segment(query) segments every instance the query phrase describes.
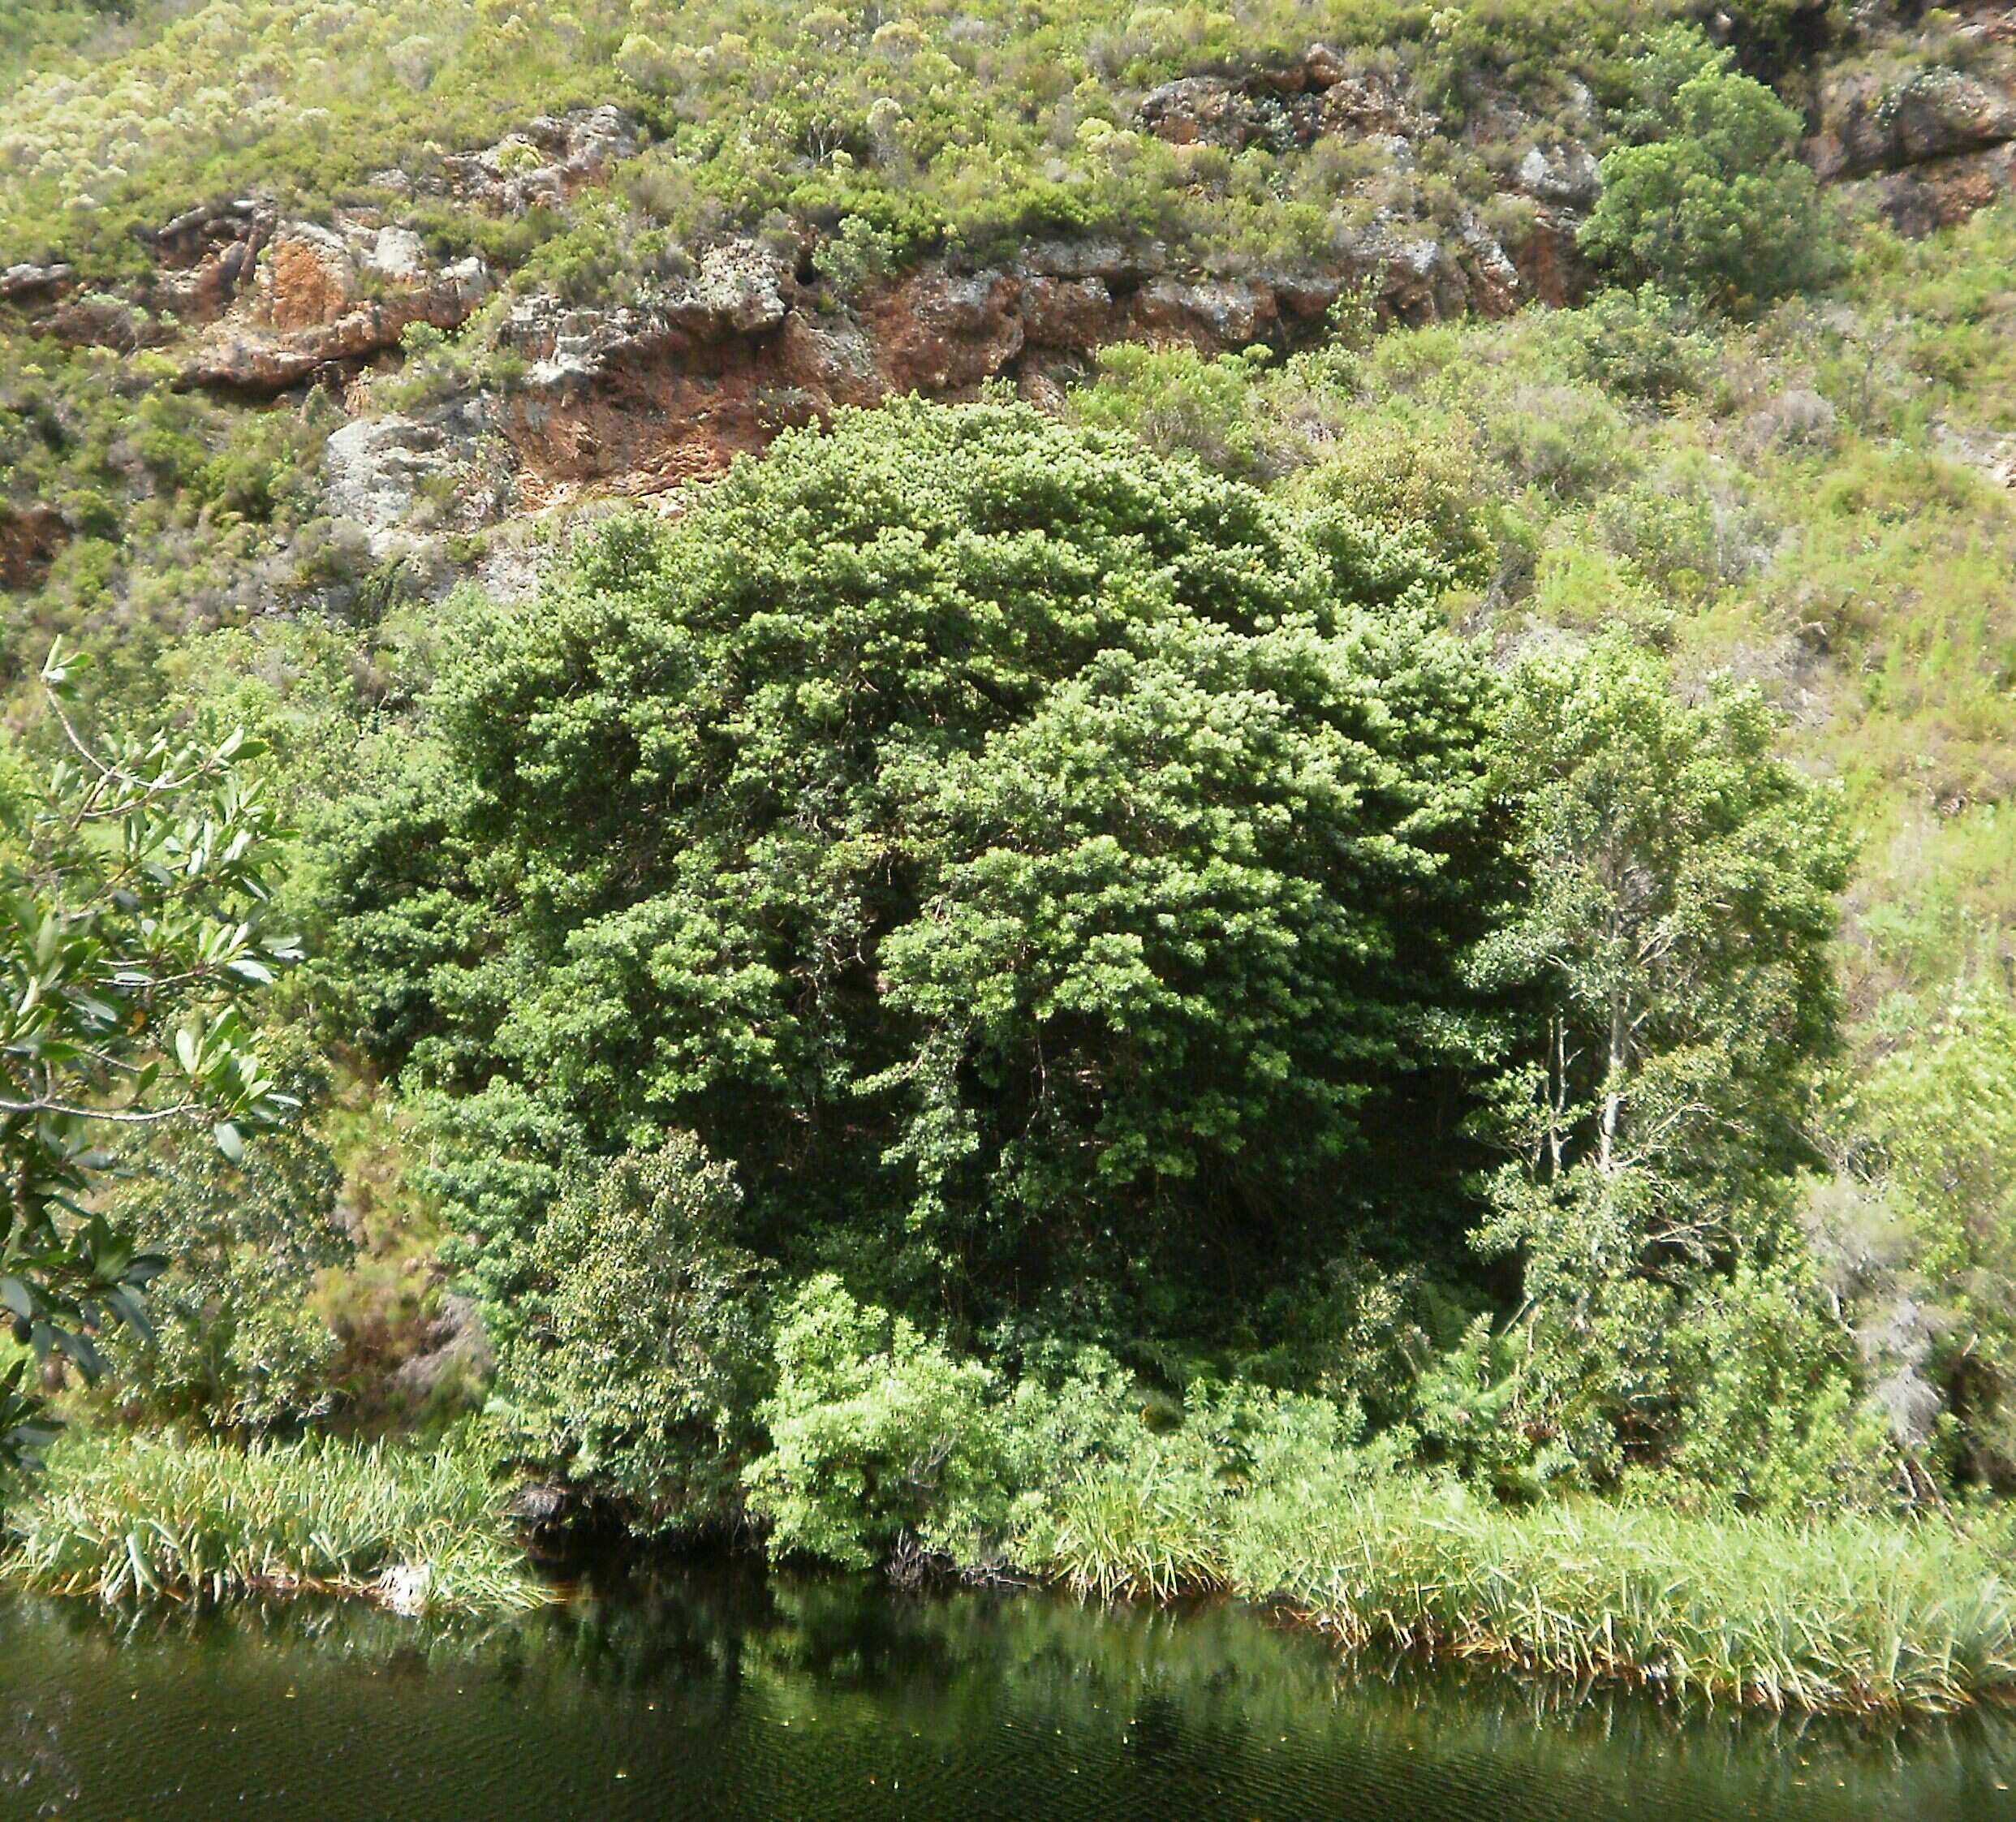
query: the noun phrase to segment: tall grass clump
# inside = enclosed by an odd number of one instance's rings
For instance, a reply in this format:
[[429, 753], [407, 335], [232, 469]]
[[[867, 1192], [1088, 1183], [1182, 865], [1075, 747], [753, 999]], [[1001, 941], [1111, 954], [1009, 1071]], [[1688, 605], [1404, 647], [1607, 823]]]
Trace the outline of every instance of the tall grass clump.
[[1109, 1600], [1127, 1596], [1166, 1600], [1178, 1595], [1226, 1589], [1230, 1579], [1218, 1492], [1195, 1475], [1149, 1467], [1146, 1471], [1090, 1473], [1075, 1478], [1057, 1497], [1053, 1530], [1047, 1540], [1047, 1567], [1075, 1591]]
[[1449, 1481], [1386, 1470], [1376, 1454], [1314, 1432], [1291, 1434], [1292, 1400], [1232, 1453], [1177, 1431], [1117, 1459], [1086, 1465], [1056, 1489], [1044, 1522], [1023, 1530], [1018, 1553], [1021, 1566], [1098, 1598], [1221, 1592], [1293, 1609], [1353, 1649], [1383, 1646], [1497, 1663], [1536, 1673], [1634, 1685], [1680, 1700], [1796, 1711], [1945, 1712], [1992, 1696], [2016, 1697], [2016, 1592], [2005, 1532], [1985, 1523], [1845, 1515], [1805, 1522], [1581, 1499], [1512, 1509]]
[[2016, 1689], [2016, 1591], [1989, 1541], [1946, 1523], [1842, 1518], [1803, 1524], [1735, 1515], [1708, 1518], [1587, 1501], [1518, 1512], [1488, 1505], [1457, 1490], [1389, 1484], [1364, 1489], [1294, 1489], [1245, 1501], [1233, 1514], [1226, 1548], [1231, 1586], [1243, 1594], [1285, 1599], [1351, 1646], [1379, 1643], [1449, 1652], [1585, 1680], [1620, 1679], [1684, 1699], [1804, 1710], [1947, 1711]]
[[122, 1436], [80, 1441], [57, 1452], [42, 1484], [6, 1518], [7, 1540], [0, 1574], [39, 1590], [121, 1603], [155, 1597], [218, 1599], [258, 1591], [322, 1592], [368, 1596], [406, 1612], [504, 1611], [536, 1606], [546, 1595], [510, 1540], [497, 1493], [480, 1458], [457, 1446], [429, 1453], [327, 1440], [239, 1447], [221, 1441]]

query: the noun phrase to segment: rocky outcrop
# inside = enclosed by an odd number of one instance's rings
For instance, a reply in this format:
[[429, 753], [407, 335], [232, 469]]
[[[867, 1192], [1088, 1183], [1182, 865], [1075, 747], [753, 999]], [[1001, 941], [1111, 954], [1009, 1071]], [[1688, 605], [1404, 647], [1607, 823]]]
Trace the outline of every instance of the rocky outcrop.
[[420, 322], [446, 330], [459, 325], [491, 287], [483, 262], [471, 257], [437, 270], [429, 265], [417, 236], [398, 226], [359, 223], [341, 231], [306, 222], [277, 222], [260, 246], [249, 284], [239, 282], [236, 299], [206, 330], [183, 363], [184, 384], [260, 394], [280, 392], [327, 372], [355, 366], [396, 347], [407, 328]]
[[1578, 239], [1583, 218], [1573, 211], [1536, 206], [1529, 218], [1524, 233], [1514, 236], [1509, 249], [1525, 299], [1558, 308], [1579, 304], [1590, 288], [1591, 276]]
[[410, 549], [419, 536], [473, 530], [504, 518], [514, 505], [512, 476], [487, 438], [492, 427], [493, 403], [480, 394], [416, 417], [398, 413], [357, 418], [330, 434], [322, 456], [325, 510], [332, 519], [361, 531], [368, 557], [377, 562]]
[[407, 326], [421, 322], [445, 330], [460, 325], [492, 286], [489, 270], [475, 257], [436, 268], [416, 231], [368, 213], [339, 212], [334, 226], [284, 218], [265, 200], [245, 196], [204, 204], [141, 235], [155, 256], [152, 273], [117, 293], [82, 290], [69, 265], [15, 265], [0, 275], [0, 304], [12, 307], [32, 330], [71, 343], [118, 348], [180, 346], [183, 384], [261, 394], [275, 394], [325, 374], [352, 368], [395, 347]]
[[2009, 28], [2001, 37], [1981, 37], [1982, 47], [1993, 52], [1975, 70], [1932, 63], [1885, 76], [1860, 68], [1838, 72], [1820, 86], [1817, 127], [1802, 153], [1823, 181], [1850, 184], [1871, 198], [1876, 208], [1901, 232], [1915, 237], [1958, 222], [2003, 196], [2016, 192], [2016, 67], [2005, 46], [2016, 37], [2016, 19], [1997, 15]]
[[959, 399], [999, 379], [1045, 399], [1106, 342], [1128, 338], [1215, 352], [1262, 342], [1287, 351], [1321, 340], [1338, 298], [1369, 282], [1379, 308], [1394, 319], [1418, 323], [1475, 310], [1500, 314], [1522, 302], [1527, 288], [1512, 257], [1478, 225], [1448, 240], [1382, 227], [1360, 235], [1324, 271], [1208, 277], [1178, 275], [1165, 248], [1062, 240], [1032, 243], [1020, 261], [975, 268], [938, 260], [872, 286], [850, 306], [801, 278], [789, 253], [741, 241], [710, 249], [690, 277], [633, 303], [597, 310], [537, 295], [517, 300], [499, 334], [523, 369], [503, 404], [502, 427], [530, 473], [562, 489], [654, 493], [718, 472], [739, 453], [761, 449], [779, 430], [906, 392]]
[[1027, 330], [1019, 308], [1025, 280], [1021, 274], [998, 269], [966, 274], [927, 268], [867, 301], [861, 312], [874, 351], [881, 389], [892, 393], [921, 392], [937, 396], [957, 397], [1008, 371], [1027, 343]]
[[1920, 166], [1866, 179], [1854, 187], [1871, 196], [1879, 213], [1902, 235], [1918, 239], [1939, 228], [1956, 226], [2005, 196], [2016, 194], [2016, 145], [2003, 145], [1978, 153], [1962, 154]]
[[33, 264], [24, 261], [0, 269], [0, 301], [17, 304], [46, 302], [67, 292], [76, 282], [76, 269], [67, 263]]
[[195, 325], [214, 321], [227, 310], [252, 272], [259, 254], [278, 223], [278, 211], [256, 197], [244, 197], [209, 203], [191, 209], [142, 237], [153, 248], [157, 263], [154, 276], [146, 288], [144, 301], [151, 309], [171, 313], [186, 325]]
[[1557, 144], [1544, 148], [1536, 145], [1527, 151], [1515, 168], [1514, 180], [1519, 191], [1544, 205], [1584, 212], [1592, 208], [1600, 195], [1601, 182], [1597, 159], [1582, 144]]
[[636, 153], [642, 142], [636, 122], [612, 105], [540, 117], [487, 149], [442, 157], [436, 166], [414, 174], [391, 170], [374, 174], [373, 183], [399, 196], [436, 196], [498, 215], [522, 215], [535, 207], [554, 207], [581, 189], [605, 183], [614, 164]]
[[1915, 69], [1898, 80], [1883, 84], [1860, 73], [1846, 74], [1822, 86], [1819, 129], [1807, 144], [1806, 157], [1822, 180], [1841, 179], [1903, 169], [2006, 143], [2016, 137], [2016, 96], [1982, 77], [1945, 67]]
[[1316, 45], [1296, 62], [1237, 77], [1198, 75], [1174, 80], [1148, 93], [1136, 111], [1140, 127], [1174, 144], [1208, 144], [1235, 153], [1257, 144], [1282, 153], [1327, 136], [1411, 140], [1436, 131], [1433, 118], [1412, 108], [1396, 84], [1381, 77], [1347, 75], [1342, 58], [1327, 45]]

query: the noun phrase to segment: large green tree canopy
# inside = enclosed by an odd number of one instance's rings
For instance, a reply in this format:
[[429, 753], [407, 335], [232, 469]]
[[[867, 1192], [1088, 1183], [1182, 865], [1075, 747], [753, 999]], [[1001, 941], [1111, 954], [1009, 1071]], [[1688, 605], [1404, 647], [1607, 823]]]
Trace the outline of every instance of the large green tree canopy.
[[1499, 896], [1479, 735], [1489, 683], [1476, 657], [1437, 625], [1406, 559], [1350, 522], [1293, 524], [1256, 491], [1014, 405], [851, 413], [742, 465], [670, 526], [626, 518], [593, 537], [532, 601], [474, 609], [444, 666], [427, 739], [399, 747], [330, 845], [334, 926], [381, 1057], [460, 1099], [466, 1165], [445, 1180], [500, 1303], [565, 1152], [609, 1155], [688, 1129], [741, 1174], [747, 1238], [764, 1250], [834, 1259], [979, 1314], [970, 1289], [1032, 1296], [1055, 1284], [1126, 1286], [1295, 1264], [1453, 1163], [1448, 1138], [1481, 1041], [1457, 967]]

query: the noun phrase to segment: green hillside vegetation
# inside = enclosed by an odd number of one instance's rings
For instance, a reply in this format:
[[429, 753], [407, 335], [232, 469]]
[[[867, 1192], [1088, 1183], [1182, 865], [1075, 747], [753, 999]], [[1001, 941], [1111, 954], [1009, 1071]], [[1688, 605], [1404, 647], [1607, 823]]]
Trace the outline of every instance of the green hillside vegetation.
[[[1294, 262], [1325, 249], [1339, 229], [1367, 224], [1385, 197], [1338, 196], [1377, 166], [1371, 149], [1173, 146], [1138, 130], [1134, 105], [1155, 84], [1204, 71], [1293, 62], [1314, 42], [1330, 44], [1354, 72], [1405, 90], [1456, 127], [1489, 98], [1514, 97], [1535, 116], [1534, 136], [1598, 129], [1574, 85], [1587, 82], [1605, 106], [1626, 101], [1635, 37], [1695, 14], [1682, 0], [1480, 0], [1437, 8], [1407, 0], [1117, 7], [1096, 3], [791, 10], [746, 0], [680, 7], [596, 0], [559, 8], [507, 0], [209, 0], [193, 8], [136, 0], [87, 32], [83, 6], [51, 7], [38, 45], [32, 7], [14, 57], [34, 69], [17, 77], [0, 136], [0, 243], [31, 254], [41, 245], [110, 276], [138, 258], [130, 229], [157, 226], [199, 199], [264, 187], [288, 205], [367, 197], [384, 170], [418, 174], [446, 151], [491, 143], [534, 114], [614, 101], [637, 114], [654, 144], [626, 170], [618, 195], [681, 238], [738, 226], [859, 223], [881, 257], [898, 258], [949, 239], [978, 252], [1047, 230], [1174, 235], [1211, 261]], [[1437, 141], [1422, 193], [1448, 209], [1487, 200], [1527, 145], [1493, 144], [1490, 158], [1453, 137]], [[1800, 9], [1785, 0], [1730, 7], [1768, 63]], [[433, 226], [450, 241], [484, 233], [483, 224], [446, 213]]]
[[[1157, 1596], [1200, 1588], [1286, 1598], [1353, 1643], [1422, 1645], [1702, 1696], [1791, 1706], [1951, 1708], [2016, 1681], [2005, 1501], [2016, 1483], [2016, 202], [1913, 242], [1822, 187], [1794, 151], [1838, 10], [1752, 3], [1717, 49], [1682, 6], [1639, 3], [847, 9], [137, 2], [30, 7], [0, 26], [0, 265], [62, 256], [110, 291], [143, 268], [141, 227], [252, 187], [315, 218], [553, 110], [618, 102], [647, 133], [607, 186], [515, 218], [413, 202], [431, 244], [495, 261], [506, 295], [454, 335], [413, 331], [368, 386], [249, 398], [193, 386], [164, 354], [0, 332], [0, 512], [54, 511], [63, 533], [0, 593], [0, 1152], [19, 1190], [0, 1222], [0, 1433], [47, 1479], [8, 1496], [14, 1574], [101, 1594], [312, 1581], [368, 1592], [429, 1558], [443, 1605], [533, 1598], [501, 1543], [503, 1504], [662, 1539], [760, 1536], [774, 1554]], [[1570, 140], [1603, 157], [1581, 305], [1406, 328], [1349, 287], [1316, 347], [1109, 346], [1041, 409], [1009, 386], [834, 413], [653, 511], [596, 502], [377, 558], [331, 515], [321, 454], [351, 409], [511, 391], [498, 327], [519, 299], [612, 305], [729, 228], [769, 235], [855, 291], [928, 253], [995, 254], [1036, 235], [1161, 239], [1184, 272], [1319, 267], [1370, 226], [1442, 232], [1508, 194], [1508, 160]], [[1316, 41], [1443, 122], [1406, 170], [1368, 139], [1181, 146], [1139, 129], [1142, 94], [1174, 77], [1286, 65]], [[373, 1485], [354, 1537], [301, 1521]], [[121, 1550], [155, 1502], [179, 1515], [142, 1559]]]

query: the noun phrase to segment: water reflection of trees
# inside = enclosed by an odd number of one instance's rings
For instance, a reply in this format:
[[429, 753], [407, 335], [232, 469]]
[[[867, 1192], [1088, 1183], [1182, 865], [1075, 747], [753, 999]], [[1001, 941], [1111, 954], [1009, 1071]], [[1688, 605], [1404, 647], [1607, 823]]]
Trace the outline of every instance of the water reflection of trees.
[[[1996, 1814], [2016, 1775], [2016, 1725], [1997, 1716], [1914, 1725], [1676, 1713], [1631, 1695], [1362, 1660], [1344, 1669], [1323, 1640], [1231, 1605], [1105, 1610], [1045, 1595], [897, 1596], [874, 1580], [778, 1576], [736, 1563], [671, 1568], [579, 1592], [557, 1609], [500, 1623], [415, 1623], [352, 1604], [248, 1604], [218, 1614], [154, 1609], [120, 1620], [78, 1603], [18, 1602], [7, 1609], [6, 1642], [17, 1662], [65, 1661], [73, 1678], [137, 1648], [288, 1658], [288, 1678], [355, 1668], [396, 1679], [479, 1681], [516, 1692], [526, 1712], [590, 1729], [615, 1707], [647, 1708], [696, 1734], [797, 1742], [859, 1763], [894, 1748], [950, 1760], [1066, 1750], [1085, 1766], [1195, 1764], [1230, 1781], [1343, 1764], [1394, 1789], [1472, 1787], [1506, 1816], [1561, 1812], [1564, 1794], [1586, 1790], [1593, 1815], [1620, 1789], [1702, 1791], [1772, 1814], [1842, 1784], [1871, 1804], [1897, 1791], [1899, 1813]], [[19, 1702], [0, 1714], [0, 1784], [27, 1764], [44, 1790], [58, 1785], [63, 1719], [50, 1705]]]

